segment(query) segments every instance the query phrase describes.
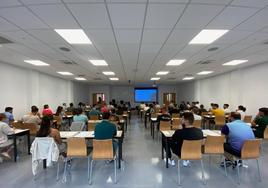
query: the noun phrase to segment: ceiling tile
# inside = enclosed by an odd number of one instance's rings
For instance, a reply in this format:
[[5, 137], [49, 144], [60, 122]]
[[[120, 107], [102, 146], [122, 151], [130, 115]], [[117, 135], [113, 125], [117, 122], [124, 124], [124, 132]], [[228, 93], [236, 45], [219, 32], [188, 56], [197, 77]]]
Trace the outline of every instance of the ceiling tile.
[[108, 44], [112, 43], [112, 45], [115, 41], [113, 33], [114, 32], [110, 29], [90, 29], [92, 30], [87, 30], [85, 31], [87, 35], [88, 35], [90, 39], [93, 43], [94, 44]]
[[10, 40], [14, 42], [16, 42], [24, 44], [37, 44], [41, 43], [40, 41], [23, 31], [21, 30], [19, 31], [2, 31], [0, 32], [3, 36], [8, 38]]
[[61, 0], [19, 0], [26, 5], [41, 4], [46, 4], [57, 3], [61, 3]]
[[195, 35], [197, 35], [200, 31], [201, 30], [193, 29], [174, 29], [171, 34], [167, 42], [167, 44], [179, 44], [179, 45], [183, 44], [185, 45], [189, 43]]
[[212, 4], [218, 4], [225, 5], [229, 4], [232, 0], [192, 0], [191, 3], [197, 3]]
[[8, 7], [15, 6], [19, 6], [22, 4], [17, 0], [1, 0], [0, 7]]
[[30, 33], [37, 38], [45, 43], [52, 44], [66, 44], [68, 43], [53, 30], [28, 30], [29, 34]]
[[14, 25], [10, 23], [4, 19], [0, 17], [0, 24], [1, 28], [0, 26], [0, 31], [6, 31], [15, 30], [19, 30], [19, 28]]
[[252, 0], [254, 1], [250, 0], [234, 0], [231, 4], [231, 5], [242, 6], [255, 7], [262, 8], [268, 5], [268, 1], [266, 0]]
[[169, 29], [145, 29], [143, 34], [143, 38], [142, 43], [145, 44], [154, 44], [163, 43], [167, 38], [170, 31]]
[[118, 43], [136, 43], [136, 44], [140, 42], [141, 35], [141, 31], [140, 29], [138, 30], [133, 30], [135, 29], [130, 30], [124, 29], [117, 29], [115, 30], [116, 38]]

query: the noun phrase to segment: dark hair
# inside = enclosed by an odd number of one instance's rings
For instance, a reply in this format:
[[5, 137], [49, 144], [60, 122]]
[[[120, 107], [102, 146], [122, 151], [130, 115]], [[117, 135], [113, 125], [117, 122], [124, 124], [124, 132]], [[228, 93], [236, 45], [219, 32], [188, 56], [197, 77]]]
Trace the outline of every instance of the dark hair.
[[83, 111], [82, 108], [77, 108], [76, 111], [76, 115], [78, 115], [82, 114]]
[[213, 104], [213, 107], [214, 105], [217, 109], [219, 106], [218, 104]]
[[73, 115], [77, 115], [78, 114], [78, 110], [79, 109], [75, 108], [73, 110]]
[[223, 105], [228, 107], [227, 108], [229, 107], [229, 104], [225, 104]]
[[39, 109], [35, 106], [32, 106], [31, 109], [32, 114], [33, 113], [38, 112]]
[[5, 110], [5, 112], [8, 112], [13, 110], [13, 108], [11, 107], [6, 107]]
[[192, 112], [185, 112], [183, 113], [183, 117], [186, 121], [187, 119], [191, 125], [193, 124], [194, 120], [194, 116]]
[[0, 121], [4, 120], [5, 118], [6, 120], [6, 115], [4, 113], [0, 113]]
[[102, 118], [106, 120], [109, 119], [110, 115], [110, 113], [109, 112], [105, 112], [102, 114]]
[[63, 109], [63, 107], [62, 106], [58, 106], [56, 112], [56, 114], [54, 115], [59, 116]]
[[266, 116], [268, 115], [268, 108], [264, 107], [263, 107], [259, 109], [259, 111], [264, 113], [265, 117]]
[[73, 103], [68, 104], [71, 106], [69, 107], [73, 107]]
[[240, 105], [239, 104], [238, 109], [243, 111], [244, 113], [246, 110], [246, 108], [244, 106]]
[[192, 110], [194, 114], [198, 114], [199, 113], [199, 109], [195, 106], [191, 108], [193, 109]]
[[241, 114], [238, 112], [231, 112], [230, 116], [236, 120], [241, 120]]
[[200, 106], [200, 109], [203, 109], [204, 107], [204, 105], [202, 103]]
[[43, 117], [42, 120], [40, 127], [40, 128], [37, 133], [36, 136], [39, 137], [47, 137], [50, 133], [51, 119], [48, 117]]
[[50, 105], [46, 104], [44, 105], [44, 109], [46, 109], [50, 107], [48, 106]]

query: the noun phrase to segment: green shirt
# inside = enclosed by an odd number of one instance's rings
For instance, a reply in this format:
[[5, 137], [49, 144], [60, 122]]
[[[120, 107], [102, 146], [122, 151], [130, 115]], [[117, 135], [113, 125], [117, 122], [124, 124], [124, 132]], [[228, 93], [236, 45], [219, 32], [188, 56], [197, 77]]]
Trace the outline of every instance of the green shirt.
[[95, 139], [100, 139], [98, 140], [105, 139], [111, 139], [115, 136], [117, 132], [115, 124], [112, 123], [106, 120], [104, 120], [100, 123], [96, 124], [94, 132], [95, 135]]
[[264, 131], [266, 127], [268, 124], [268, 116], [264, 116], [264, 117], [256, 119], [255, 122], [258, 126], [257, 128], [256, 126], [255, 136], [259, 138], [263, 138]]

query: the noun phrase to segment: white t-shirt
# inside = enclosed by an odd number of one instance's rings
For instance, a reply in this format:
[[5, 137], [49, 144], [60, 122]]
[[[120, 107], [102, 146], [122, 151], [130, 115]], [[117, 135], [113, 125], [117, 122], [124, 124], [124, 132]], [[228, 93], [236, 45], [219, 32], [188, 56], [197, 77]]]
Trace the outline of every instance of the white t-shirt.
[[14, 133], [14, 129], [10, 127], [9, 126], [9, 125], [4, 122], [1, 122], [0, 120], [0, 147], [5, 147], [7, 142], [8, 142], [8, 138], [7, 135]]
[[227, 108], [225, 109], [224, 110], [225, 114], [230, 114], [231, 112], [232, 111], [228, 108]]
[[202, 117], [196, 114], [192, 114], [194, 115], [194, 120], [202, 120]]
[[241, 117], [242, 122], [245, 116], [245, 112], [241, 110], [237, 110], [238, 113], [240, 113]]
[[26, 123], [32, 123], [38, 125], [41, 123], [41, 118], [40, 120], [39, 116], [31, 114], [26, 114], [28, 115], [24, 115], [22, 119], [23, 122]]

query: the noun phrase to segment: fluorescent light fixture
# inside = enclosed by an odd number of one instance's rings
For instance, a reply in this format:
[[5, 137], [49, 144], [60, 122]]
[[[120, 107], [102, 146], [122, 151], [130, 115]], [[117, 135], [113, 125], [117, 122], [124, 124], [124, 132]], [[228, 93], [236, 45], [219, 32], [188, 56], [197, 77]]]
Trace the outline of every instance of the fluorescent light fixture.
[[228, 62], [227, 62], [222, 65], [226, 66], [233, 66], [248, 62], [248, 60], [233, 60]]
[[190, 80], [194, 79], [194, 77], [185, 77], [181, 80]]
[[3, 46], [1, 45], [0, 45], [1, 48]]
[[193, 38], [189, 43], [190, 44], [210, 44], [212, 43], [221, 37], [229, 31], [230, 30], [203, 30]]
[[88, 60], [95, 66], [108, 66], [107, 62], [104, 60]]
[[120, 79], [115, 77], [114, 77], [112, 78], [108, 78], [113, 81], [118, 81]]
[[182, 64], [187, 60], [184, 59], [173, 59], [175, 60], [171, 60], [165, 65], [170, 66], [178, 66]]
[[213, 71], [203, 71], [196, 74], [200, 75], [205, 75], [213, 73]]
[[104, 75], [115, 75], [115, 73], [110, 71], [106, 71], [102, 72]]
[[92, 43], [88, 37], [82, 29], [55, 29], [56, 32], [64, 39], [70, 44], [92, 44]]
[[155, 74], [157, 75], [166, 75], [170, 72], [168, 71], [160, 71]]
[[85, 78], [81, 77], [77, 77], [74, 79], [81, 81], [87, 80]]
[[153, 77], [149, 80], [160, 80], [160, 77]]
[[74, 75], [72, 73], [68, 72], [56, 72], [62, 75]]
[[48, 66], [50, 65], [42, 61], [38, 60], [24, 60], [25, 63], [27, 63], [37, 66]]

